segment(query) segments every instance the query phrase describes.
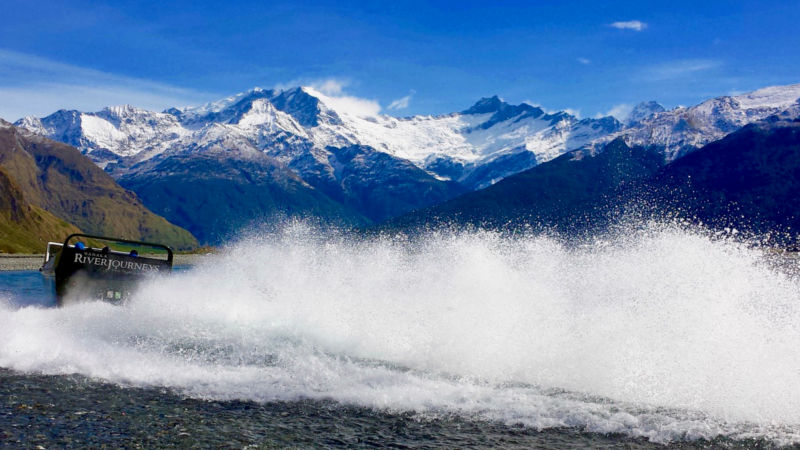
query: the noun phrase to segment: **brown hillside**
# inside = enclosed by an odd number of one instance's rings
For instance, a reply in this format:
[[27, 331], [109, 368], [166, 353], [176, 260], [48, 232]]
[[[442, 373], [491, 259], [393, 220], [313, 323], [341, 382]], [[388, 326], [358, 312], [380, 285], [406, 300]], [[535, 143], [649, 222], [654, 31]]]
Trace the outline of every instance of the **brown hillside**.
[[78, 228], [68, 223], [48, 212], [27, 202], [20, 188], [4, 170], [0, 167], [0, 252], [7, 253], [43, 253], [48, 240], [60, 241], [66, 238], [70, 233], [81, 232]]
[[6, 175], [18, 188], [27, 203], [47, 211], [72, 223], [86, 232], [116, 237], [159, 242], [181, 249], [194, 247], [198, 243], [189, 232], [172, 224], [144, 207], [135, 194], [122, 188], [108, 175], [73, 147], [25, 132], [0, 119], [0, 168], [4, 169]]

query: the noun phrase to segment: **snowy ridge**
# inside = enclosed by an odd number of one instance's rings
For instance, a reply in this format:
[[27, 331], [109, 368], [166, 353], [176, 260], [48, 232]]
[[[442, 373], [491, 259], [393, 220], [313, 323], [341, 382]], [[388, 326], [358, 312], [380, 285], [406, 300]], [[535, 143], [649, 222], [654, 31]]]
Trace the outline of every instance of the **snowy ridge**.
[[[344, 112], [338, 113], [344, 122], [343, 126], [320, 125], [311, 130], [315, 143], [325, 145], [341, 140], [367, 145], [424, 166], [426, 161], [438, 157], [447, 157], [474, 164], [493, 159], [504, 154], [525, 150], [535, 153], [543, 162], [556, 157], [571, 147], [575, 148], [604, 133], [595, 132], [599, 127], [592, 127], [595, 121], [579, 121], [572, 116], [565, 114], [558, 119], [548, 115], [520, 117], [522, 113], [486, 128], [480, 127], [492, 118], [494, 111], [474, 114], [457, 113], [441, 116], [418, 116], [400, 119], [389, 116], [360, 117]], [[325, 103], [327, 98], [311, 91]]]
[[672, 161], [699, 147], [722, 138], [728, 134], [750, 123], [765, 119], [770, 116], [786, 112], [791, 116], [798, 117], [790, 111], [796, 110], [800, 99], [800, 84], [769, 87], [737, 96], [724, 96], [708, 100], [692, 107], [679, 107], [669, 111], [657, 112], [643, 119], [629, 128], [600, 140], [604, 142], [622, 135], [629, 145], [657, 146], [662, 148], [667, 161]]
[[[310, 157], [322, 164], [329, 164], [329, 147], [340, 148], [355, 145], [365, 146], [411, 162], [437, 178], [464, 180], [477, 168], [509, 155], [530, 152], [533, 156], [531, 165], [549, 160], [620, 129], [621, 125], [612, 118], [580, 120], [566, 113], [545, 114], [541, 109], [527, 105], [509, 105], [496, 97], [483, 100], [467, 111], [439, 116], [418, 116], [401, 119], [378, 113], [355, 103], [350, 98], [329, 96], [312, 88], [298, 88], [280, 91], [255, 89], [197, 107], [172, 108], [160, 113], [143, 110], [128, 106], [110, 107], [96, 113], [61, 111], [42, 119], [27, 117], [17, 124], [33, 132], [75, 145], [101, 165], [112, 164], [124, 173], [135, 164], [163, 154], [219, 150], [224, 145], [229, 146], [228, 153], [240, 150], [245, 154], [256, 148], [299, 170], [299, 161]], [[491, 179], [477, 179], [472, 187], [483, 187], [497, 179], [519, 171], [519, 167], [504, 169], [498, 165]], [[456, 167], [451, 171], [437, 171], [442, 167]]]
[[484, 98], [465, 111], [445, 115], [398, 118], [382, 114], [356, 99], [328, 95], [309, 87], [280, 90], [255, 89], [200, 106], [169, 109], [163, 112], [148, 111], [129, 106], [110, 107], [95, 113], [62, 110], [44, 118], [27, 117], [17, 122], [18, 127], [76, 146], [102, 166], [113, 163], [111, 172], [119, 176], [135, 169], [135, 164], [159, 156], [190, 152], [224, 152], [229, 156], [246, 157], [254, 151], [264, 152], [286, 164], [304, 178], [303, 170], [312, 159], [333, 173], [331, 149], [359, 145], [408, 161], [439, 179], [454, 179], [473, 189], [484, 187], [504, 177], [552, 159], [566, 152], [588, 146], [597, 147], [621, 135], [631, 145], [655, 146], [662, 149], [668, 162], [745, 125], [794, 108], [800, 97], [800, 84], [765, 88], [747, 94], [715, 98], [692, 107], [680, 107], [668, 111], [653, 101], [636, 106], [625, 126], [612, 117], [581, 120], [565, 112], [550, 114], [528, 104], [511, 105], [496, 97]]
[[748, 109], [767, 108], [773, 108], [782, 109], [797, 103], [800, 98], [800, 83], [792, 85], [767, 87], [748, 93], [732, 97], [739, 103], [742, 108]]
[[188, 116], [201, 117], [209, 114], [218, 113], [226, 109], [239, 102], [246, 97], [259, 94], [264, 92], [263, 88], [256, 87], [251, 90], [244, 92], [216, 101], [207, 103], [200, 106], [189, 106], [181, 108], [176, 108], [176, 110]]

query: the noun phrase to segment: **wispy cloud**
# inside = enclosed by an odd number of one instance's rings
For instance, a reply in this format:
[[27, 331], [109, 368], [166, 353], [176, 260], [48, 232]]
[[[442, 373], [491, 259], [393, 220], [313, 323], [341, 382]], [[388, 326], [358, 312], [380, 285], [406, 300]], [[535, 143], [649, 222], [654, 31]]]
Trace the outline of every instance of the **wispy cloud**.
[[678, 79], [715, 69], [723, 65], [722, 61], [711, 59], [685, 59], [658, 64], [644, 68], [641, 72], [643, 78], [650, 81], [661, 81]]
[[349, 85], [351, 81], [337, 78], [325, 78], [303, 83], [304, 87], [310, 90], [312, 94], [318, 97], [326, 104], [338, 113], [344, 113], [359, 117], [374, 117], [380, 114], [381, 110], [380, 104], [375, 100], [362, 98], [347, 94], [344, 89]]
[[582, 64], [587, 65], [591, 64], [591, 60], [587, 58], [583, 57], [579, 57], [578, 59], [577, 57], [577, 62], [581, 63]]
[[84, 67], [63, 63], [32, 55], [0, 49], [0, 117], [13, 121], [25, 115], [42, 116], [63, 108], [94, 111], [110, 105], [129, 104], [149, 109], [160, 110], [170, 106], [180, 106], [207, 101], [216, 95], [152, 81], [108, 73]]
[[412, 90], [409, 94], [405, 96], [395, 100], [390, 103], [387, 109], [392, 110], [399, 110], [404, 109], [408, 107], [412, 98], [415, 93], [416, 92]]
[[631, 20], [629, 21], [619, 21], [611, 23], [609, 26], [619, 29], [626, 30], [642, 31], [647, 28], [647, 23], [637, 20]]
[[336, 78], [329, 78], [325, 79], [312, 81], [309, 86], [327, 95], [332, 96], [342, 95], [346, 87], [352, 83], [349, 80]]
[[606, 112], [602, 113], [598, 113], [594, 118], [600, 118], [608, 116], [612, 116], [618, 120], [623, 121], [628, 118], [634, 107], [634, 105], [625, 103], [614, 105], [611, 109]]
[[272, 87], [277, 90], [282, 90], [293, 89], [301, 86], [311, 88], [320, 93], [330, 96], [342, 95], [345, 89], [353, 84], [349, 78], [339, 77], [325, 77], [321, 78], [296, 78], [286, 82], [281, 82], [273, 85]]
[[527, 99], [521, 102], [541, 109], [548, 114], [555, 114], [561, 112], [565, 112], [574, 116], [580, 119], [582, 113], [580, 108], [566, 108], [559, 110], [548, 108], [544, 106], [539, 102], [534, 101]]

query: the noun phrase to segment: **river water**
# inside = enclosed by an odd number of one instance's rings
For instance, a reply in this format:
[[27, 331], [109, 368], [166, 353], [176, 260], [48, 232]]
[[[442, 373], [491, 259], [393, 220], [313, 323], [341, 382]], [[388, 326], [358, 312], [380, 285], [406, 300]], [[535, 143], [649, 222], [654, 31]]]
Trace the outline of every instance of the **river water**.
[[0, 441], [34, 446], [135, 445], [337, 445], [583, 447], [647, 447], [655, 445], [768, 447], [800, 443], [800, 283], [797, 260], [771, 254], [734, 240], [680, 227], [649, 225], [574, 245], [544, 235], [510, 237], [488, 232], [437, 232], [413, 239], [347, 237], [295, 224], [272, 233], [245, 238], [224, 252], [167, 278], [144, 281], [127, 306], [88, 302], [57, 309], [45, 281], [35, 272], [0, 272]]

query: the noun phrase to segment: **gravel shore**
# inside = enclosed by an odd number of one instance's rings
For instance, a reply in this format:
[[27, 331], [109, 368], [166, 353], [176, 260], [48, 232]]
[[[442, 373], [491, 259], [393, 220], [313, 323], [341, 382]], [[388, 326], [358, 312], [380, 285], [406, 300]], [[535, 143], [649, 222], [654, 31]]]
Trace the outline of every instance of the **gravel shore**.
[[[642, 439], [613, 434], [588, 433], [564, 428], [538, 430], [454, 416], [428, 417], [411, 413], [383, 411], [321, 400], [258, 403], [234, 400], [230, 401], [196, 400], [164, 388], [123, 387], [75, 375], [58, 376], [21, 373], [0, 369], [0, 438], [0, 447], [19, 448], [367, 448], [389, 447], [398, 448], [600, 448], [640, 449], [665, 448]], [[702, 444], [686, 443], [680, 448], [713, 447], [716, 441]], [[757, 447], [760, 442], [746, 442], [741, 444]]]
[[0, 255], [0, 271], [29, 270], [37, 270], [41, 265], [43, 261], [44, 255], [35, 255], [15, 254], [13, 255]]

